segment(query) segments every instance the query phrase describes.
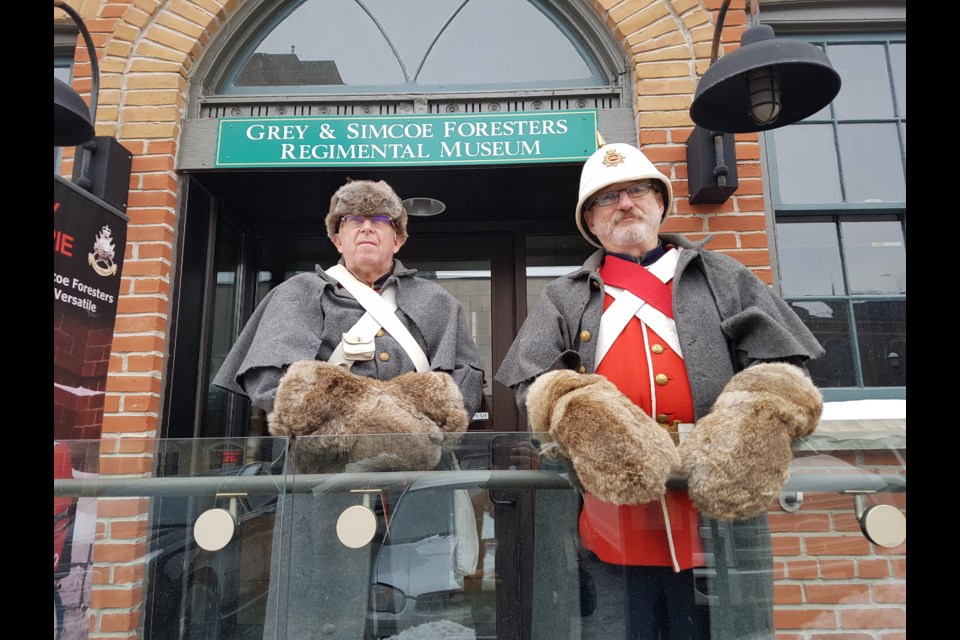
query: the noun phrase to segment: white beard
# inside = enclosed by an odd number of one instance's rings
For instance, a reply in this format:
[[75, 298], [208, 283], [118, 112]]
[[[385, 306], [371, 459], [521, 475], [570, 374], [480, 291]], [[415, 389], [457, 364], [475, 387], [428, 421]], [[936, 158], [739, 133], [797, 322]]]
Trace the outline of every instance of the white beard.
[[[648, 240], [658, 232], [659, 226], [644, 212], [637, 207], [628, 212], [622, 211], [617, 212], [606, 222], [600, 224], [597, 230], [597, 235], [601, 242], [606, 241], [616, 246], [624, 247], [640, 244]], [[619, 226], [620, 222], [627, 216], [633, 216], [637, 221], [627, 226]]]

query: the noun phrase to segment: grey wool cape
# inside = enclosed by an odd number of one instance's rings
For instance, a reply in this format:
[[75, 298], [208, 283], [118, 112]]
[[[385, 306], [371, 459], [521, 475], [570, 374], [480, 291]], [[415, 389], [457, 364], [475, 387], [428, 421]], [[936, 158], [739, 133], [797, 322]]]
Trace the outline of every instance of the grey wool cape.
[[[728, 256], [703, 249], [711, 237], [695, 244], [678, 235], [660, 234], [661, 243], [682, 247], [673, 282], [673, 304], [674, 318], [694, 403], [695, 419], [707, 415], [720, 392], [733, 375], [756, 362], [785, 361], [799, 366], [825, 353], [819, 343], [786, 302], [746, 267]], [[515, 390], [520, 411], [525, 414], [525, 397], [530, 384], [541, 374], [561, 368], [595, 373], [596, 338], [603, 309], [604, 284], [598, 273], [605, 253], [601, 248], [588, 258], [581, 268], [549, 283], [522, 327], [496, 375], [496, 380]], [[709, 604], [710, 636], [713, 640], [773, 639], [773, 568], [766, 514], [751, 519], [727, 522], [702, 519], [707, 565], [705, 582]], [[577, 508], [568, 510], [569, 529], [576, 532]]]
[[[263, 635], [264, 639], [363, 638], [367, 606], [371, 545], [355, 550], [340, 544], [336, 532], [337, 519], [345, 508], [361, 503], [356, 494], [326, 490], [322, 483], [311, 493], [283, 494], [277, 506], [272, 547], [270, 578]], [[342, 337], [365, 312], [361, 304], [317, 267], [315, 272], [296, 275], [269, 292], [249, 320], [214, 379], [214, 385], [249, 396], [254, 404], [270, 412], [280, 379], [288, 365], [302, 359], [328, 360]], [[459, 301], [437, 284], [414, 276], [415, 272], [395, 261], [393, 273], [383, 286], [396, 285], [397, 314], [427, 356], [431, 370], [450, 373], [461, 390], [468, 415], [472, 415], [480, 405], [484, 374]], [[389, 356], [353, 364], [351, 372], [385, 381], [416, 367], [395, 339], [386, 333], [375, 338], [375, 353]], [[292, 474], [296, 463], [286, 465]]]
[[[695, 244], [678, 235], [660, 234], [661, 242], [682, 248], [673, 282], [673, 305], [674, 317], [693, 398], [696, 419], [706, 415], [724, 386], [735, 373], [755, 362], [766, 361], [785, 361], [800, 365], [823, 354], [823, 348], [785, 301], [774, 294], [766, 284], [740, 263], [726, 255], [701, 249], [711, 238]], [[556, 369], [577, 369], [582, 365], [587, 373], [594, 373], [597, 340], [581, 340], [582, 331], [587, 330], [592, 337], [597, 335], [603, 308], [603, 282], [598, 273], [604, 254], [602, 248], [590, 256], [580, 269], [554, 280], [546, 286], [537, 305], [526, 319], [494, 379], [518, 391], [518, 404], [522, 412], [526, 389], [537, 376]]]
[[[234, 392], [248, 395], [253, 403], [269, 411], [281, 376], [288, 364], [305, 359], [328, 360], [343, 336], [360, 318], [366, 310], [317, 265], [315, 272], [294, 276], [269, 292], [248, 321], [215, 377], [213, 384]], [[385, 281], [384, 287], [396, 285], [397, 314], [429, 359], [431, 370], [450, 373], [460, 388], [468, 415], [472, 415], [480, 405], [483, 382], [483, 371], [459, 301], [437, 284], [414, 276], [417, 270], [407, 269], [396, 259], [393, 274]], [[386, 334], [375, 338], [376, 354], [387, 354], [387, 358], [355, 363], [350, 370], [355, 374], [385, 380], [415, 369], [413, 362], [394, 338]]]

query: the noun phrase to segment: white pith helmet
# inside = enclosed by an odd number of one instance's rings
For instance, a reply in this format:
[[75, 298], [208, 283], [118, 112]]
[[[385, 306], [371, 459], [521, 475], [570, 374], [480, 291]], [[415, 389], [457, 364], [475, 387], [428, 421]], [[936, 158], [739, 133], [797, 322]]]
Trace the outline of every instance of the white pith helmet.
[[579, 191], [579, 199], [576, 210], [576, 221], [578, 228], [585, 239], [598, 248], [602, 246], [594, 235], [589, 231], [583, 216], [583, 205], [597, 192], [611, 185], [623, 182], [651, 179], [660, 182], [664, 207], [662, 220], [666, 218], [672, 202], [672, 186], [670, 180], [654, 166], [652, 162], [636, 147], [623, 143], [604, 144], [587, 159], [582, 170]]

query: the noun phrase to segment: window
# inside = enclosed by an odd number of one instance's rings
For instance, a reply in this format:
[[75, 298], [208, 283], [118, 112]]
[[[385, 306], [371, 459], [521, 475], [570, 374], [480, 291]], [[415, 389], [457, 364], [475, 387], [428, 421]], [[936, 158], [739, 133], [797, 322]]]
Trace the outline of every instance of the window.
[[228, 74], [219, 92], [226, 94], [301, 93], [382, 93], [386, 90], [446, 92], [479, 87], [521, 89], [606, 86], [608, 82], [594, 58], [561, 22], [535, 0], [300, 0], [289, 3], [245, 50]]
[[842, 89], [833, 103], [804, 121], [772, 132], [766, 136], [774, 207], [781, 293], [816, 335], [828, 354], [810, 365], [811, 374], [828, 399], [905, 397], [906, 379], [906, 150], [905, 35], [807, 38], [824, 49], [842, 80]]

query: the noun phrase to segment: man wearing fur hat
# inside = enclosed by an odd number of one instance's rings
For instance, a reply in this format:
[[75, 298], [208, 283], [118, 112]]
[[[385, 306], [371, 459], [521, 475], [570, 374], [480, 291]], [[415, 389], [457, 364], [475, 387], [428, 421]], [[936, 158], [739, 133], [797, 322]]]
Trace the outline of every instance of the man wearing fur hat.
[[[419, 278], [394, 257], [407, 239], [407, 215], [397, 194], [385, 181], [349, 181], [333, 195], [325, 222], [328, 235], [342, 257], [334, 268], [296, 275], [269, 292], [245, 326], [214, 380], [214, 384], [249, 397], [252, 403], [268, 412], [269, 431], [275, 435], [337, 435], [337, 430], [318, 423], [316, 412], [326, 408], [341, 418], [348, 407], [357, 403], [359, 395], [337, 397], [337, 390], [348, 388], [336, 382], [348, 376], [374, 394], [390, 398], [394, 414], [385, 413], [382, 405], [374, 421], [337, 427], [343, 432], [363, 433], [463, 431], [469, 418], [479, 406], [484, 374], [459, 301], [438, 284]], [[402, 394], [419, 383], [448, 393], [457, 410], [427, 422], [418, 419], [435, 412], [436, 403]], [[416, 375], [417, 384], [396, 384], [384, 391], [376, 382], [388, 382], [404, 374]], [[307, 386], [329, 384], [327, 394], [308, 394]], [[408, 399], [416, 406], [413, 417], [403, 406]], [[358, 411], [354, 418], [362, 421], [366, 412]]]
[[[754, 274], [730, 257], [704, 249], [710, 238], [695, 244], [677, 235], [658, 233], [673, 201], [672, 183], [635, 146], [609, 143], [596, 151], [583, 166], [575, 221], [585, 239], [599, 249], [577, 270], [550, 283], [526, 320], [495, 378], [513, 389], [533, 431], [549, 433], [551, 451], [571, 463], [584, 489], [579, 521], [580, 542], [602, 562], [623, 567], [627, 602], [626, 631], [629, 639], [772, 638], [772, 571], [764, 512], [787, 479], [792, 437], [810, 434], [818, 423], [823, 399], [806, 374], [803, 363], [824, 351], [788, 305]], [[693, 569], [704, 564], [705, 550], [718, 562], [708, 622], [695, 605]], [[722, 558], [725, 547], [699, 535], [702, 516], [706, 530], [753, 531], [750, 556]], [[735, 591], [726, 587], [719, 567], [725, 561], [750, 574]], [[670, 473], [687, 479], [688, 492], [665, 489]]]
[[[333, 194], [326, 220], [327, 234], [341, 255], [339, 265], [294, 276], [270, 291], [251, 317], [216, 376], [214, 384], [249, 397], [253, 405], [266, 410], [270, 434], [292, 437], [293, 468], [300, 473], [377, 470], [427, 470], [451, 463], [448, 445], [464, 432], [482, 397], [483, 371], [459, 301], [438, 284], [417, 277], [394, 257], [407, 239], [407, 215], [397, 194], [385, 181], [350, 180]], [[343, 509], [359, 504], [356, 494], [318, 491], [313, 495], [287, 495], [278, 513], [264, 638], [285, 630], [287, 637], [361, 637], [366, 613], [370, 546], [350, 550], [337, 542], [336, 522]]]

